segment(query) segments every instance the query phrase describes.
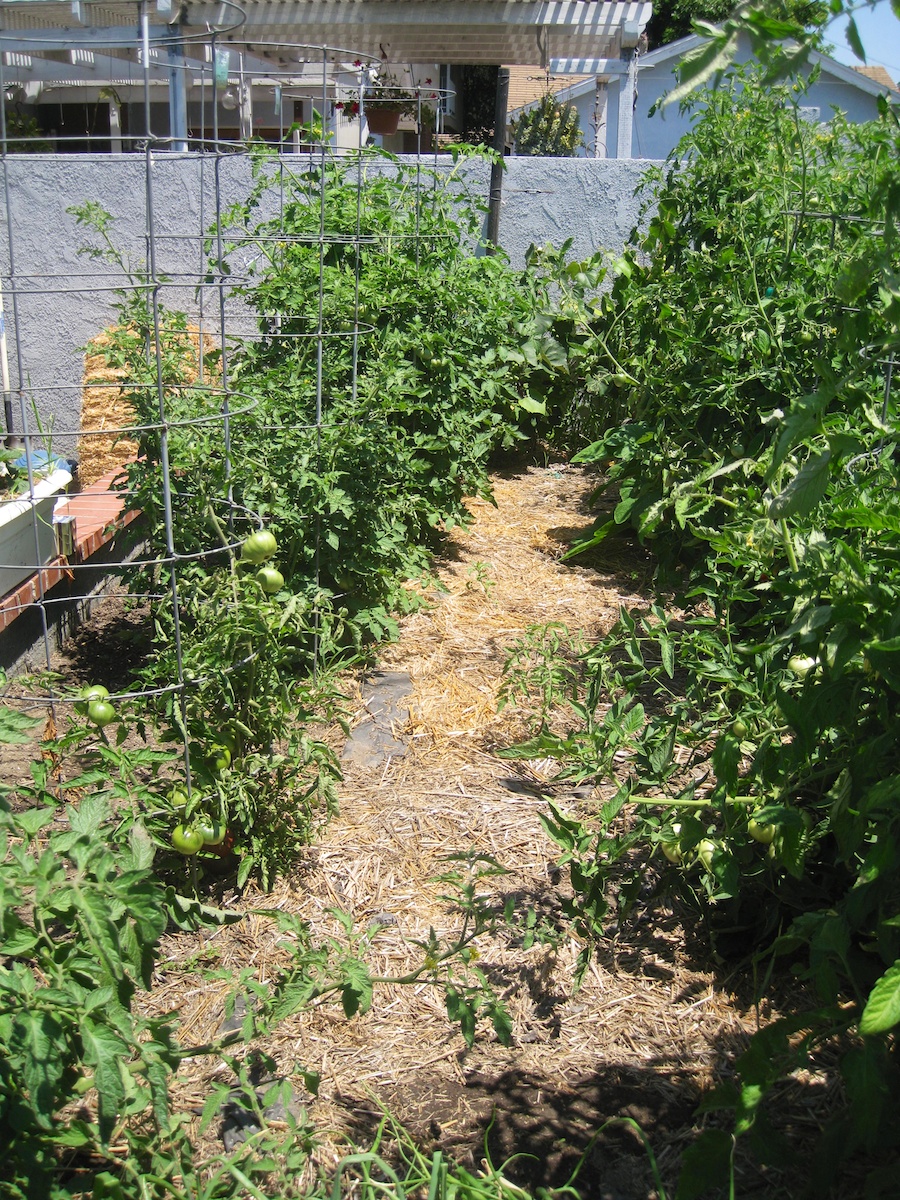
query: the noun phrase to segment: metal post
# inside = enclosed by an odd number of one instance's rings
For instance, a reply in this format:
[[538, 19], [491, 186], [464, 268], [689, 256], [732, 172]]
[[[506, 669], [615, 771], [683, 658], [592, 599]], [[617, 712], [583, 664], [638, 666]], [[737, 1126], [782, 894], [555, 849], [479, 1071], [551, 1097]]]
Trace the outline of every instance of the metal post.
[[8, 445], [13, 445], [14, 420], [13, 415], [13, 403], [10, 388], [10, 383], [5, 318], [3, 307], [2, 286], [0, 286], [0, 374], [2, 374], [2, 386], [5, 428], [9, 439]]
[[110, 153], [114, 155], [121, 155], [123, 151], [122, 140], [121, 107], [117, 100], [111, 97], [108, 101], [110, 130]]
[[501, 67], [498, 72], [495, 103], [493, 148], [501, 158], [492, 164], [490, 184], [489, 205], [487, 229], [488, 254], [494, 253], [498, 245], [501, 201], [502, 197], [502, 179], [504, 167], [502, 159], [505, 147], [510, 75], [509, 69]]
[[186, 66], [183, 46], [177, 25], [171, 25], [167, 39], [167, 55], [169, 72], [169, 108], [170, 147], [173, 152], [186, 153], [188, 149], [187, 137], [188, 133], [186, 75]]
[[240, 134], [241, 140], [246, 142], [252, 139], [253, 133], [253, 119], [252, 86], [245, 76], [244, 54], [241, 52], [239, 71], [239, 112]]
[[607, 108], [608, 102], [608, 83], [598, 78], [596, 84], [594, 119], [594, 137], [593, 158], [604, 158], [608, 157], [607, 135], [608, 131]]

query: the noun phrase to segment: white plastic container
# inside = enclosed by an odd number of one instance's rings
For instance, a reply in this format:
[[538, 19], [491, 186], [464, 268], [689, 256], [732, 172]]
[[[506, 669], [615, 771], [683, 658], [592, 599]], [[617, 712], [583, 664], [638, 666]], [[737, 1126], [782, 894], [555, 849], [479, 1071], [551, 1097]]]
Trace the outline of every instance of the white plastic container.
[[[67, 470], [57, 469], [48, 476], [35, 482], [33, 495], [26, 494], [14, 499], [0, 501], [0, 596], [7, 594], [49, 561], [56, 557], [56, 538], [52, 521], [55, 498], [70, 484], [72, 476]], [[39, 561], [36, 563], [35, 522], [37, 529], [37, 546]]]

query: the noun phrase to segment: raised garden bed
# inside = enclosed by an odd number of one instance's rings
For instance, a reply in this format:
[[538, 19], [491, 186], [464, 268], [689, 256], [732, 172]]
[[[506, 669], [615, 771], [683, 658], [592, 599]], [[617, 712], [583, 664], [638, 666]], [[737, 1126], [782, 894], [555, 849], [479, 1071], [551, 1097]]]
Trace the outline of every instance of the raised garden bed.
[[0, 503], [0, 596], [6, 595], [56, 556], [56, 542], [52, 519], [53, 510], [57, 497], [67, 488], [72, 478], [69, 471], [60, 468], [36, 482], [32, 493]]

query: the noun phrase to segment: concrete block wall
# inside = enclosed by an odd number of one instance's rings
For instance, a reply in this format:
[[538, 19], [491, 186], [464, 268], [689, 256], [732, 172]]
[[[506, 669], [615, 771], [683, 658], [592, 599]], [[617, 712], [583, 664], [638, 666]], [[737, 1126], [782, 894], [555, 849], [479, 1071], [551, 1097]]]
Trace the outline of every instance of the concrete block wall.
[[[147, 261], [148, 179], [144, 155], [9, 155], [0, 187], [0, 278], [6, 313], [7, 342], [17, 427], [21, 429], [18, 392], [19, 380], [45, 425], [53, 425], [53, 451], [71, 452], [80, 426], [83, 346], [113, 319], [113, 289], [124, 281], [117, 267], [79, 255], [79, 247], [96, 240], [78, 226], [67, 208], [94, 200], [115, 217], [112, 236], [116, 246], [138, 270]], [[640, 201], [633, 195], [649, 162], [621, 160], [507, 158], [500, 222], [500, 241], [515, 267], [522, 267], [529, 245], [573, 239], [572, 255], [581, 258], [601, 249], [618, 254], [637, 219]], [[251, 162], [241, 154], [213, 159], [212, 155], [154, 155], [150, 175], [158, 274], [169, 276], [161, 297], [167, 306], [197, 313], [196, 283], [206, 267], [202, 239], [214, 218], [217, 192], [223, 206], [245, 198], [251, 185]], [[475, 195], [488, 199], [490, 170], [487, 163], [465, 164], [463, 183]], [[206, 296], [212, 321], [218, 318], [217, 297]], [[15, 297], [8, 290], [11, 271], [16, 277]], [[450, 169], [450, 161], [438, 159], [439, 169]]]

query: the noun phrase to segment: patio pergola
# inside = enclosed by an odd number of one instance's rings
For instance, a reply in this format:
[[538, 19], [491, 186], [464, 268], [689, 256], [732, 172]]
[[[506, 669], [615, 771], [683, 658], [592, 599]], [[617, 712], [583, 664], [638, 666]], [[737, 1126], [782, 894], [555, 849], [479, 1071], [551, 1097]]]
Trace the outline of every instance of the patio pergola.
[[549, 65], [554, 61], [618, 58], [635, 47], [653, 9], [649, 2], [603, 2], [599, 0], [254, 0], [206, 2], [199, 0], [0, 0], [0, 14], [5, 44], [14, 52], [40, 54], [48, 41], [73, 47], [100, 48], [104, 42], [133, 39], [143, 16], [157, 37], [175, 28], [189, 37], [190, 32], [220, 28], [222, 39], [268, 43], [276, 60], [278, 43], [304, 43], [343, 48], [395, 62], [439, 60], [446, 63]]
[[39, 96], [42, 80], [59, 87], [61, 76], [74, 84], [119, 77], [125, 64], [140, 60], [142, 44], [152, 49], [152, 74], [168, 84], [173, 137], [179, 141], [186, 132], [184, 69], [208, 49], [211, 31], [222, 47], [237, 46], [271, 64], [272, 70], [296, 70], [305, 59], [302, 47], [325, 47], [325, 57], [336, 64], [353, 54], [388, 63], [505, 64], [532, 65], [557, 74], [622, 74], [623, 80], [619, 145], [630, 145], [631, 104], [627, 102], [628, 89], [634, 85], [636, 48], [653, 8], [646, 0], [607, 3], [600, 0], [240, 0], [81, 0], [0, 0], [0, 89], [14, 83], [30, 96]]

